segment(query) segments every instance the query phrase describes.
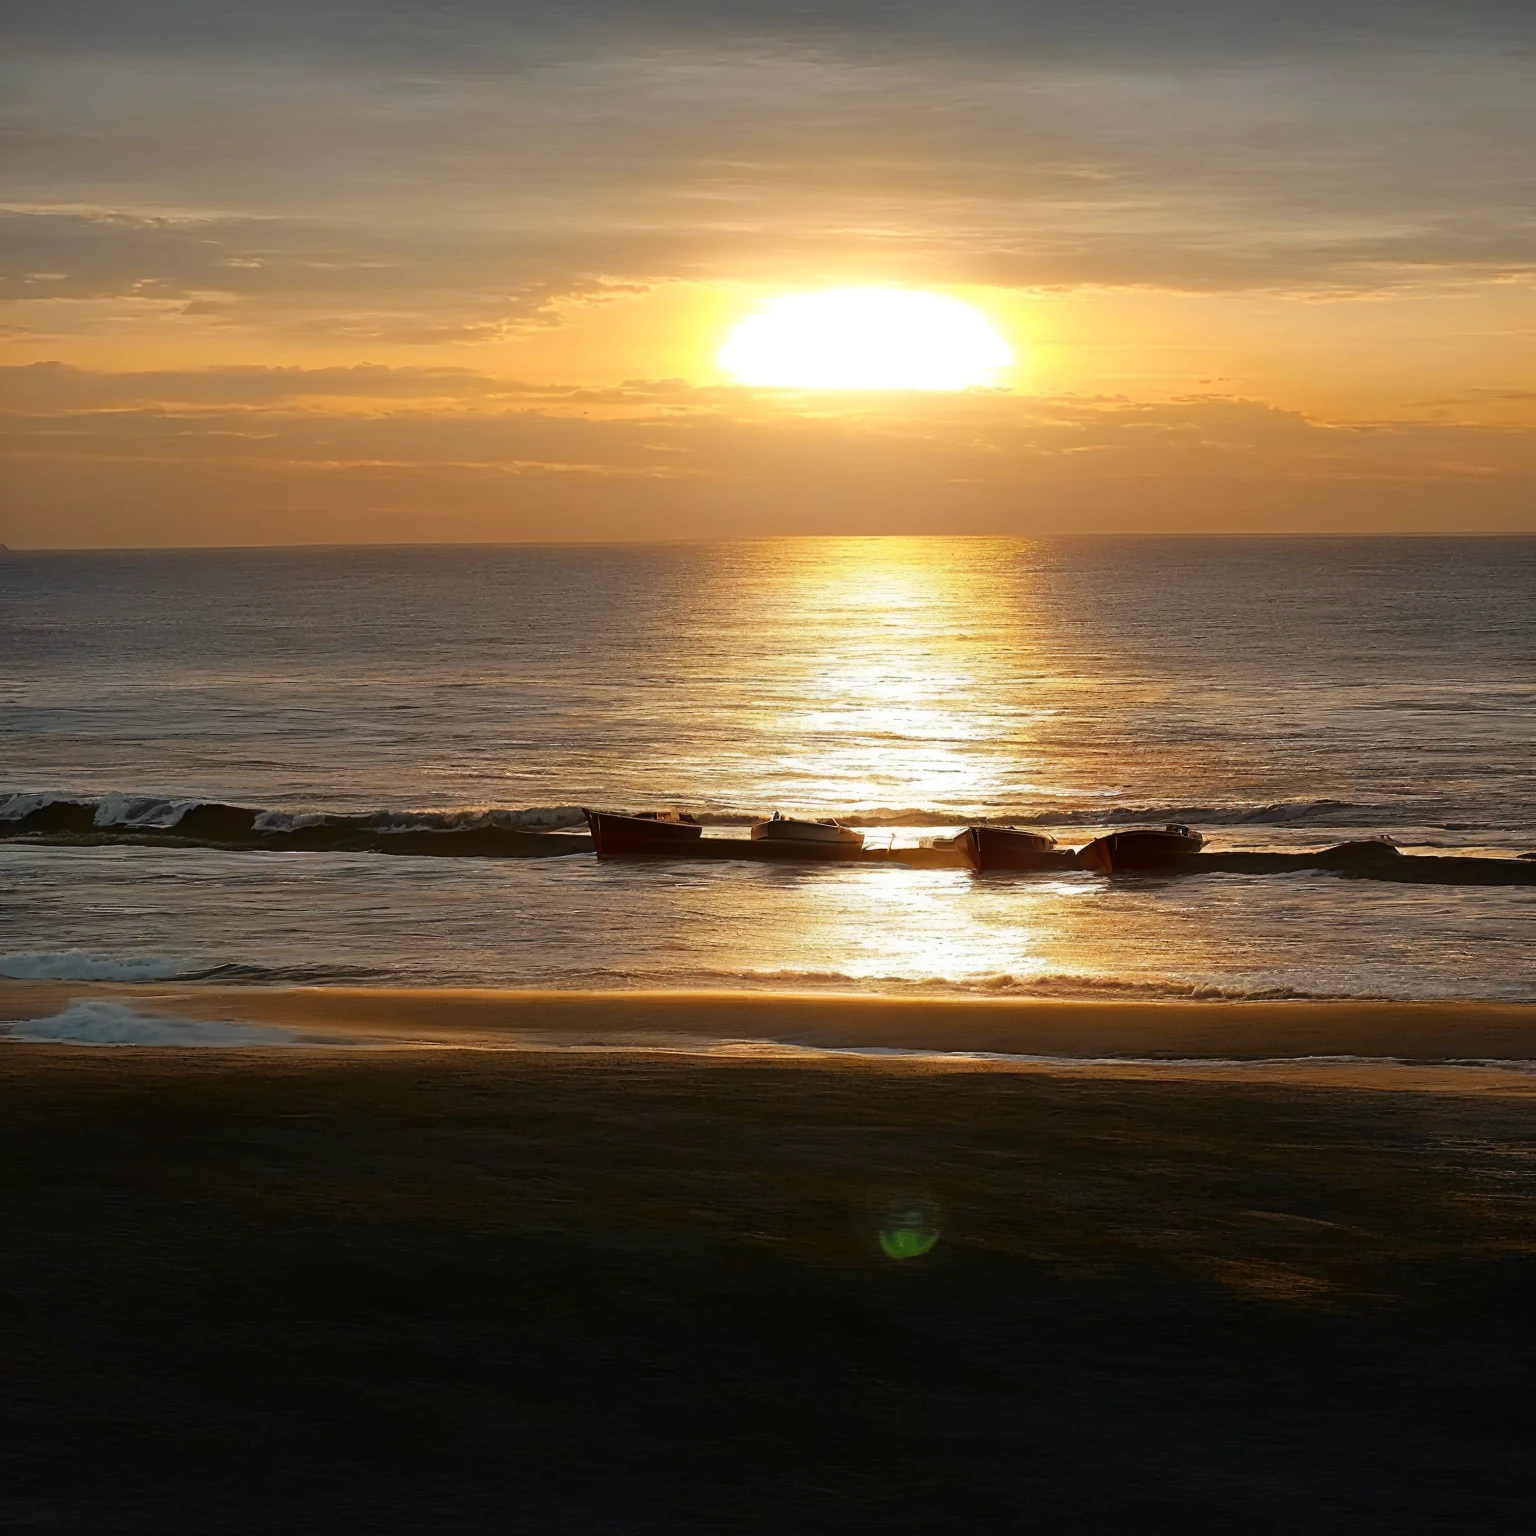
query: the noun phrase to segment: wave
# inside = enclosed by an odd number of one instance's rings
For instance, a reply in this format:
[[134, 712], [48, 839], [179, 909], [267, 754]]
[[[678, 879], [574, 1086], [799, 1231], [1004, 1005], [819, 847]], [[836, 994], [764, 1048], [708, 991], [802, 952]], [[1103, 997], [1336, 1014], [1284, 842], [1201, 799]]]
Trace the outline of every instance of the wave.
[[75, 949], [54, 951], [31, 951], [0, 955], [0, 977], [18, 981], [136, 983], [195, 982], [243, 985], [332, 986], [377, 984], [390, 978], [392, 973], [372, 967], [349, 965], [265, 965], [241, 962], [196, 962], [185, 959], [155, 956], [132, 957]]
[[[1505, 829], [1501, 823], [1433, 821], [1444, 813], [1444, 805], [1416, 801], [1361, 802], [1333, 799], [1303, 799], [1262, 803], [1064, 806], [1059, 804], [1002, 809], [996, 808], [915, 806], [842, 809], [834, 807], [777, 807], [819, 816], [834, 815], [843, 824], [856, 827], [953, 828], [965, 825], [1098, 828], [1177, 821], [1204, 826], [1317, 826], [1324, 827], [1433, 826], [1452, 831]], [[767, 810], [689, 810], [705, 826], [746, 827], [764, 818]]]
[[[848, 814], [839, 818], [848, 824], [862, 826], [955, 826], [961, 824], [1091, 828], [1174, 822], [1203, 826], [1268, 826], [1375, 827], [1383, 825], [1437, 825], [1446, 830], [1496, 830], [1492, 823], [1437, 823], [1427, 819], [1443, 809], [1418, 802], [1359, 802], [1330, 799], [1306, 799], [1278, 802], [1219, 805], [1085, 806], [1033, 808], [979, 814], [923, 807], [889, 808]], [[708, 822], [714, 818], [703, 814], [698, 819]]]
[[[191, 841], [244, 842], [285, 838], [343, 840], [347, 838], [550, 833], [585, 827], [585, 809], [571, 804], [518, 808], [383, 809], [359, 813], [244, 806], [200, 798], [115, 791], [94, 799], [57, 791], [0, 792], [0, 836], [38, 834], [161, 833]], [[1446, 806], [1418, 801], [1361, 802], [1336, 799], [1300, 799], [1262, 803], [1063, 806], [1059, 804], [998, 808], [914, 806], [845, 809], [817, 807], [814, 814], [836, 814], [845, 824], [864, 827], [954, 827], [965, 824], [1095, 828], [1175, 821], [1204, 826], [1435, 827], [1447, 831], [1508, 830], [1498, 823], [1445, 819]], [[705, 825], [746, 827], [765, 817], [767, 809], [695, 809], [695, 818]]]
[[[901, 1059], [958, 1065], [972, 1063], [1079, 1070], [1099, 1068], [1168, 1071], [1245, 1071], [1258, 1076], [1275, 1069], [1424, 1066], [1424, 1058], [1353, 1054], [1267, 1055], [1260, 1057], [1077, 1056], [1066, 1054], [860, 1043], [818, 1043], [770, 1038], [697, 1038], [685, 1040], [618, 1037], [574, 1042], [518, 1033], [496, 1042], [477, 1037], [472, 1049], [611, 1055], [616, 1051], [666, 1055], [764, 1059], [817, 1058]], [[114, 1001], [87, 999], [73, 1001], [57, 1015], [0, 1024], [0, 1041], [92, 1047], [206, 1049], [296, 1048], [312, 1043], [289, 1030], [272, 1025], [159, 1014]], [[1536, 1061], [1477, 1057], [1437, 1061], [1435, 1065], [1465, 1069], [1536, 1072]], [[312, 1042], [333, 1047], [399, 1047], [401, 1042], [348, 1038]], [[421, 1039], [412, 1043], [421, 1048], [453, 1046], [454, 1041]]]
[[[591, 836], [571, 829], [585, 813], [577, 806], [378, 811], [352, 814], [238, 806], [220, 802], [117, 793], [91, 800], [28, 791], [0, 798], [0, 837], [53, 847], [126, 846], [242, 852], [371, 854], [512, 859], [562, 857], [593, 852]], [[1289, 852], [1210, 849], [1185, 861], [1179, 873], [1246, 876], [1321, 871], [1361, 878], [1463, 885], [1526, 885], [1536, 883], [1536, 869], [1513, 858], [1463, 854], [1382, 859], [1362, 857], [1380, 844], [1359, 839], [1405, 821], [1386, 816], [1391, 806], [1316, 800], [1243, 807], [1126, 807], [989, 816], [988, 824], [1054, 826], [1065, 840], [1054, 857], [1062, 870], [1073, 866], [1069, 842], [1085, 842], [1100, 829], [1137, 823], [1181, 821], [1198, 826], [1314, 826], [1348, 830], [1339, 846]], [[885, 842], [872, 838], [859, 858], [866, 863], [959, 864], [959, 855], [924, 844], [896, 847], [894, 834]], [[784, 850], [716, 836], [690, 846], [688, 858], [765, 860]], [[910, 809], [885, 813], [911, 834], [922, 824], [956, 826], [956, 812]], [[724, 825], [726, 812], [700, 817]], [[868, 825], [872, 815], [844, 817]]]
[[[678, 1046], [636, 1047], [662, 1053], [734, 1058], [893, 1058], [950, 1065], [969, 1063], [1008, 1065], [1073, 1070], [1104, 1068], [1113, 1070], [1140, 1069], [1166, 1073], [1243, 1071], [1260, 1077], [1280, 1069], [1420, 1068], [1427, 1067], [1536, 1074], [1536, 1060], [1517, 1058], [1423, 1058], [1406, 1056], [1347, 1054], [1275, 1055], [1256, 1057], [1081, 1056], [977, 1050], [943, 1050], [920, 1047], [811, 1045], [770, 1040], [724, 1039]], [[614, 1050], [613, 1045], [565, 1045], [540, 1043], [539, 1049], [597, 1054]]]
[[15, 980], [43, 981], [150, 982], [189, 978], [185, 961], [159, 957], [128, 958], [73, 949], [69, 950], [24, 952], [0, 956], [0, 976]]
[[277, 1027], [152, 1014], [114, 1001], [76, 1000], [55, 1016], [0, 1025], [6, 1038], [21, 1042], [105, 1046], [222, 1047], [226, 1048], [287, 1046], [299, 1043], [291, 1033]]
[[285, 851], [378, 852], [421, 855], [550, 856], [590, 850], [590, 838], [565, 830], [584, 825], [585, 812], [576, 805], [519, 809], [469, 808], [442, 811], [386, 810], [357, 814], [240, 806], [217, 801], [113, 792], [96, 800], [49, 792], [22, 792], [0, 798], [0, 838], [23, 837], [55, 843], [90, 845], [116, 843]]
[[[522, 984], [568, 990], [712, 989], [857, 993], [874, 995], [1073, 998], [1115, 997], [1178, 1001], [1376, 1000], [1378, 994], [1314, 991], [1277, 983], [1224, 984], [1173, 977], [1122, 977], [1073, 972], [987, 973], [965, 977], [880, 975], [823, 969], [691, 969], [660, 974], [597, 967], [526, 979]], [[0, 976], [23, 981], [147, 983], [167, 981], [246, 986], [368, 986], [400, 981], [399, 974], [380, 968], [340, 965], [270, 965], [236, 961], [208, 964], [156, 956], [128, 957], [81, 950], [0, 954]], [[485, 978], [457, 976], [432, 978], [436, 984], [485, 985]]]
[[366, 986], [397, 979], [397, 973], [374, 967], [329, 964], [267, 965], [239, 962], [225, 962], [182, 973], [176, 980], [237, 985], [266, 986]]
[[1077, 999], [1113, 997], [1190, 1001], [1378, 1001], [1377, 994], [1312, 991], [1281, 984], [1220, 984], [1170, 977], [1116, 977], [1084, 973], [986, 974], [962, 978], [881, 976], [840, 972], [780, 969], [755, 971], [700, 971], [685, 979], [652, 979], [649, 986], [748, 986], [777, 991], [853, 991], [883, 995], [939, 995]]

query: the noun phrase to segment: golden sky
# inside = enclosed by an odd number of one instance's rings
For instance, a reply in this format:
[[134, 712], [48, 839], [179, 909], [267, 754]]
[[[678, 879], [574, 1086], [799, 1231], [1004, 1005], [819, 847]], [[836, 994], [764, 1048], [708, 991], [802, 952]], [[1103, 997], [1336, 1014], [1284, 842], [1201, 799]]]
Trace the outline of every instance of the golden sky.
[[[794, 0], [589, 0], [556, 7], [509, 0], [270, 0], [0, 2], [3, 184], [0, 188], [0, 538], [14, 546], [694, 537], [795, 532], [1536, 531], [1536, 8], [1526, 0], [1293, 0], [1283, 7], [1212, 0], [963, 0], [809, 7]], [[988, 390], [960, 393], [747, 389], [722, 372], [717, 353], [734, 326], [778, 297], [852, 286], [919, 289], [963, 300], [989, 318], [1014, 357]]]

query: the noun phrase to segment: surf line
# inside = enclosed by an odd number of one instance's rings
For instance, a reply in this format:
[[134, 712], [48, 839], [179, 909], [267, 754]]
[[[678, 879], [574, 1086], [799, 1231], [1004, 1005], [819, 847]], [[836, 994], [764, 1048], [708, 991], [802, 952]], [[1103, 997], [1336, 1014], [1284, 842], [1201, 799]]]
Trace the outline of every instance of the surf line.
[[[38, 802], [0, 820], [0, 840], [55, 847], [135, 846], [171, 849], [204, 848], [228, 852], [359, 853], [417, 857], [554, 858], [585, 854], [632, 859], [775, 863], [843, 863], [950, 869], [976, 868], [964, 836], [928, 839], [913, 846], [866, 846], [862, 837], [823, 838], [706, 836], [696, 822], [688, 826], [693, 836], [632, 840], [618, 850], [603, 847], [591, 832], [564, 829], [574, 808], [538, 813], [332, 815], [321, 813], [274, 813], [223, 804], [158, 802], [153, 819], [104, 820], [107, 804], [36, 796]], [[1468, 886], [1536, 886], [1536, 858], [1404, 854], [1387, 841], [1373, 837], [1297, 853], [1242, 850], [1170, 852], [1142, 868], [1113, 868], [1112, 877], [1174, 877], [1218, 874], [1275, 875], [1320, 871], [1355, 879]], [[1037, 837], [1028, 862], [1005, 869], [980, 868], [978, 874], [1061, 874], [1084, 869], [1079, 850], [1057, 847], [1049, 837]], [[682, 821], [625, 816], [616, 819], [682, 830]], [[600, 824], [607, 813], [587, 813], [589, 822]], [[542, 828], [527, 824], [542, 817]]]

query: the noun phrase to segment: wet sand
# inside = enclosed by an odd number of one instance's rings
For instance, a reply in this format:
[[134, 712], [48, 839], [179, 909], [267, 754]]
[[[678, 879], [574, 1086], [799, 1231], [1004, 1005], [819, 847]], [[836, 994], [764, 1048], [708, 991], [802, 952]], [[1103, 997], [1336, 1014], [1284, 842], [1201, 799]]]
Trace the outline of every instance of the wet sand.
[[[970, 1531], [1525, 1532], [1535, 1497], [1536, 1120], [1516, 1073], [1498, 1091], [1459, 1091], [1476, 1073], [1448, 1068], [1429, 1092], [1293, 1081], [1198, 1081], [1186, 1069], [942, 1070], [927, 1060], [805, 1056], [769, 1061], [631, 1052], [413, 1050], [106, 1050], [13, 1044], [0, 1050], [6, 1328], [0, 1334], [0, 1529], [32, 1532], [764, 1532]], [[314, 996], [308, 1023], [418, 1031], [446, 999], [384, 1000]], [[551, 1024], [587, 1000], [482, 1001], [473, 1031]], [[1161, 1036], [1135, 1011], [1100, 1024], [1186, 1051], [1194, 1025], [1171, 1008]], [[860, 1000], [761, 1000], [846, 1026]], [[1488, 1039], [1517, 1039], [1518, 1018], [1464, 1011]], [[922, 1256], [890, 1259], [880, 1231], [918, 1231]], [[1367, 1010], [1333, 1017], [1378, 1040], [1385, 1025]], [[1450, 1039], [1448, 1012], [1412, 1039]], [[1259, 1015], [1250, 1033], [1272, 1045], [1281, 1027]]]
[[1536, 1007], [1528, 1004], [1363, 1002], [1071, 1001], [730, 992], [584, 992], [469, 989], [216, 987], [191, 984], [0, 982], [0, 1022], [51, 1016], [77, 1000], [115, 1001], [159, 1014], [282, 1026], [320, 1042], [479, 1047], [552, 1045], [714, 1047], [720, 1042], [774, 1042], [801, 1048], [997, 1053], [1035, 1057], [1241, 1061], [1323, 1057], [1390, 1058], [1425, 1064], [1470, 1060], [1536, 1061]]

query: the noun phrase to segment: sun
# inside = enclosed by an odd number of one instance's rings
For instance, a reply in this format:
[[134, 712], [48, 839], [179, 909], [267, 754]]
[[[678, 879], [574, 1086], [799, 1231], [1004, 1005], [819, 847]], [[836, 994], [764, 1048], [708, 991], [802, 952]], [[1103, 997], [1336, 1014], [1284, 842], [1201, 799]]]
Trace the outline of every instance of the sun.
[[1011, 350], [984, 314], [960, 300], [921, 290], [869, 287], [780, 296], [737, 324], [718, 353], [718, 364], [739, 384], [810, 389], [841, 389], [953, 391], [991, 384], [1012, 361]]

